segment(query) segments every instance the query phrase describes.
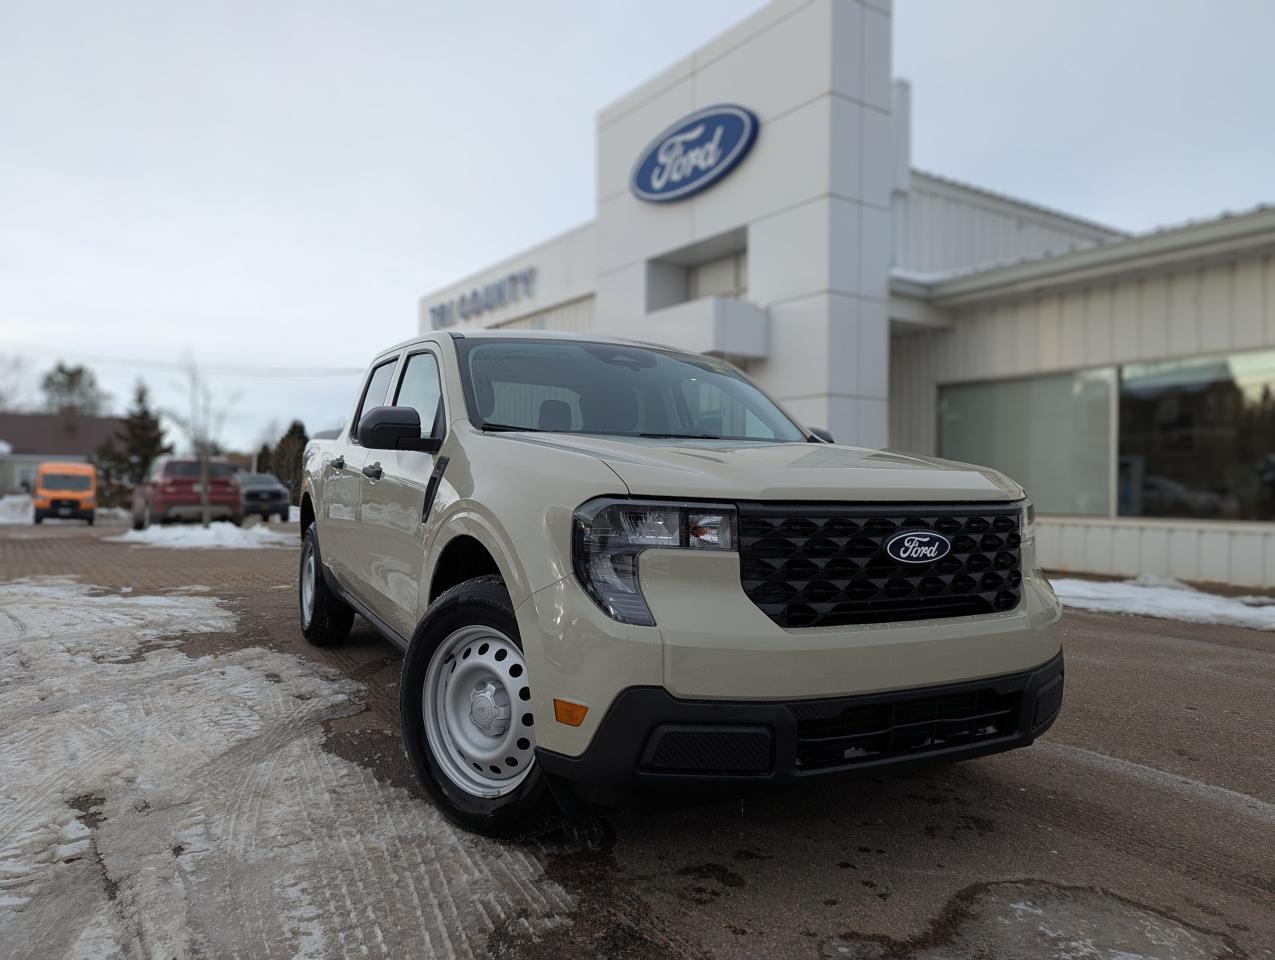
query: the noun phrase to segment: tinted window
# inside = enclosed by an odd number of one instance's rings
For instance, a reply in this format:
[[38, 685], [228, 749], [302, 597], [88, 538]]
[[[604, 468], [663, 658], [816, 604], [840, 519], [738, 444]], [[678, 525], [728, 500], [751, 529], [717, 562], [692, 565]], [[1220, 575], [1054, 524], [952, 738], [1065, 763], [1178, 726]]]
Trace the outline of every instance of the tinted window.
[[256, 473], [241, 473], [238, 478], [239, 482], [242, 486], [267, 486], [280, 485], [280, 481], [273, 475]]
[[358, 422], [363, 412], [377, 406], [385, 405], [393, 372], [397, 362], [397, 358], [381, 364], [374, 368], [370, 376], [358, 409], [355, 415], [351, 432], [352, 436], [356, 434]]
[[710, 438], [802, 442], [806, 436], [770, 399], [732, 367], [711, 358], [626, 345], [549, 340], [541, 341], [519, 340], [484, 341], [477, 338], [458, 342], [463, 381], [471, 417], [476, 423], [555, 432], [578, 432], [604, 435]]
[[[164, 468], [164, 475], [188, 478], [198, 478], [201, 474], [199, 461], [169, 461]], [[233, 465], [226, 463], [209, 463], [208, 468], [208, 475], [212, 478], [224, 478], [233, 475], [235, 471]]]
[[441, 389], [437, 361], [432, 353], [424, 352], [409, 357], [394, 403], [397, 406], [408, 406], [416, 409], [420, 416], [422, 433], [429, 434], [433, 425], [441, 398]]
[[87, 491], [91, 489], [92, 479], [89, 475], [75, 474], [63, 474], [49, 473], [43, 475], [40, 481], [40, 486], [45, 490]]

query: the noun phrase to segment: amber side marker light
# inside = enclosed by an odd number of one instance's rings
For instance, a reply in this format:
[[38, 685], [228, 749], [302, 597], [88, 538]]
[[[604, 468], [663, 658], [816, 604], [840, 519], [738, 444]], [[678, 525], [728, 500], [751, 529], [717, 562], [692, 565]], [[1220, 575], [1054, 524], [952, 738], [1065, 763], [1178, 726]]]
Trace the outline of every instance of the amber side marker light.
[[577, 727], [583, 723], [589, 707], [569, 701], [554, 698], [553, 702], [556, 720], [568, 726]]

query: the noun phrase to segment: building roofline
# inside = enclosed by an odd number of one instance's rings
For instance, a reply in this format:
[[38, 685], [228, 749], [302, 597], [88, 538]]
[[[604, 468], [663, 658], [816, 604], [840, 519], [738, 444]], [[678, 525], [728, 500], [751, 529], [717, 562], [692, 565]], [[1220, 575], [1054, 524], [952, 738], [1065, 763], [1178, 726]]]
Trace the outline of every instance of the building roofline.
[[947, 186], [986, 197], [999, 203], [1005, 203], [1028, 210], [1052, 219], [1065, 221], [1078, 226], [1108, 234], [1114, 238], [1122, 238], [1132, 236], [1129, 232], [1086, 218], [1007, 194], [913, 167], [911, 171], [913, 176], [928, 179]]
[[1232, 258], [1268, 248], [1275, 251], [1275, 207], [1260, 206], [1252, 210], [1147, 233], [1062, 253], [1023, 259], [1010, 263], [944, 275], [927, 275], [896, 272], [891, 276], [891, 290], [901, 295], [924, 299], [939, 307], [952, 307], [980, 301], [1021, 295], [1055, 287], [1077, 285], [1135, 273], [1163, 271], [1182, 264]]

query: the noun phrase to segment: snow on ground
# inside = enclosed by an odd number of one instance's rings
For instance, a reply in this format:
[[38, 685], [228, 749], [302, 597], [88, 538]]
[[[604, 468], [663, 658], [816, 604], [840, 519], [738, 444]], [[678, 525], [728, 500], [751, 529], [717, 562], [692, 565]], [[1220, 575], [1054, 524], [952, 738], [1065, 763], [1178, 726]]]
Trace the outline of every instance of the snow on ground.
[[1275, 631], [1275, 606], [1268, 597], [1231, 597], [1203, 592], [1175, 580], [1145, 575], [1128, 581], [1114, 582], [1064, 578], [1051, 580], [1053, 588], [1065, 606], [1100, 612], [1130, 614], [1199, 623], [1220, 624]]
[[288, 522], [292, 523], [300, 521], [300, 507], [294, 505], [289, 506], [288, 518]]
[[169, 548], [200, 548], [251, 549], [269, 547], [298, 547], [298, 541], [294, 535], [270, 529], [264, 523], [242, 528], [225, 521], [212, 523], [206, 528], [198, 524], [189, 524], [166, 526], [153, 525], [143, 530], [130, 530], [119, 536], [105, 538], [109, 542], [113, 542]]
[[0, 524], [6, 525], [21, 524], [34, 524], [34, 511], [32, 499], [29, 495], [7, 495], [0, 497]]
[[64, 578], [30, 578], [0, 584], [0, 944], [44, 957], [425, 955], [467, 958], [483, 952], [487, 936], [499, 923], [535, 933], [560, 922], [575, 905], [524, 847], [497, 844], [456, 831], [425, 801], [376, 780], [368, 770], [324, 751], [322, 721], [359, 712], [359, 685], [293, 655], [251, 647], [215, 656], [188, 655], [178, 644], [237, 629], [235, 614], [220, 599], [193, 591], [163, 596], [111, 593]]

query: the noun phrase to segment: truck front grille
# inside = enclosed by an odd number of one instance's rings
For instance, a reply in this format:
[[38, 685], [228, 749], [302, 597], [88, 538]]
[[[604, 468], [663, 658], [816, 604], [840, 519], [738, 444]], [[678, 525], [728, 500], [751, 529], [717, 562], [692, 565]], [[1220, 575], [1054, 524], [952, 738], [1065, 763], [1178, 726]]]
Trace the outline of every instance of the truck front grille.
[[[749, 598], [776, 623], [784, 627], [810, 627], [891, 622], [992, 613], [1016, 608], [1021, 598], [1020, 507], [1016, 504], [740, 504], [738, 537], [742, 585]], [[896, 534], [915, 529], [940, 533], [952, 544], [949, 554], [926, 563], [900, 563], [886, 554], [886, 543]]]
[[971, 689], [956, 693], [926, 696], [914, 691], [897, 697], [885, 696], [877, 702], [852, 705], [830, 715], [820, 704], [789, 705], [797, 720], [796, 762], [798, 769], [813, 770], [852, 766], [876, 760], [921, 756], [1016, 734], [1023, 694], [1021, 688], [999, 692], [994, 688]]

